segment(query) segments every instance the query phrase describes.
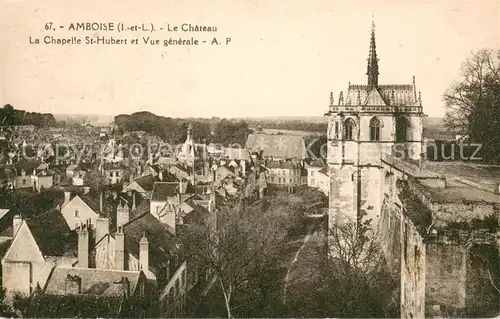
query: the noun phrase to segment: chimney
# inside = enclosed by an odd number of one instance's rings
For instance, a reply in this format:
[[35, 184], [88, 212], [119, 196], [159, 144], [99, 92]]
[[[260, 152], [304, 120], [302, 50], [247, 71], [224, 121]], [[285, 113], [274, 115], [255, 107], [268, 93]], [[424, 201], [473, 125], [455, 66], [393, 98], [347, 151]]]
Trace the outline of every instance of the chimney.
[[17, 233], [18, 231], [21, 226], [23, 220], [21, 216], [22, 215], [16, 214], [13, 218], [13, 238]]
[[90, 190], [90, 187], [86, 186], [83, 188], [83, 190], [84, 194], [88, 194]]
[[140, 265], [145, 273], [149, 268], [149, 245], [148, 241], [144, 232], [139, 244], [140, 248], [139, 255]]
[[90, 236], [90, 226], [88, 222], [84, 224], [80, 224], [78, 231], [78, 266], [81, 268], [89, 268]]
[[109, 219], [107, 218], [97, 218], [96, 221], [96, 227], [95, 232], [96, 230], [95, 243], [96, 243], [102, 239], [103, 237], [109, 233]]
[[135, 210], [136, 208], [136, 195], [134, 191], [132, 194], [132, 210]]
[[127, 204], [124, 200], [120, 200], [120, 201], [117, 208], [117, 216], [116, 218], [117, 222], [117, 226], [121, 226], [127, 223], [130, 219], [130, 212], [129, 208]]
[[241, 160], [240, 162], [241, 170], [241, 174], [244, 176], [246, 176], [246, 170], [247, 162], [246, 164], [245, 160]]
[[118, 270], [125, 270], [125, 242], [123, 230], [123, 226], [121, 225], [117, 227], [117, 231], [115, 235], [115, 269]]
[[159, 177], [160, 181], [163, 181], [163, 177], [164, 179], [163, 174], [163, 170], [161, 169], [159, 169]]
[[68, 274], [65, 280], [65, 293], [71, 295], [77, 294], [81, 294], [81, 277], [74, 275]]
[[103, 210], [103, 191], [101, 191], [100, 194], [100, 211], [102, 214]]
[[127, 277], [122, 277], [121, 284], [122, 284], [123, 294], [125, 298], [129, 298], [130, 294], [130, 283]]

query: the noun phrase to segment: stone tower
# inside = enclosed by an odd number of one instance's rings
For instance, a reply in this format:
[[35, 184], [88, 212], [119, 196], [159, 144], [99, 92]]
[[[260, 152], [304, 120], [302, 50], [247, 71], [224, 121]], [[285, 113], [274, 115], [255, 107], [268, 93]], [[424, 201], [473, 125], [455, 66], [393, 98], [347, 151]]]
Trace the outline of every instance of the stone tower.
[[353, 85], [349, 83], [346, 93], [340, 92], [337, 103], [334, 103], [333, 93], [330, 93], [330, 102], [328, 115], [328, 133], [327, 161], [329, 168], [330, 183], [329, 206], [330, 223], [340, 218], [358, 218], [362, 209], [375, 221], [379, 217], [382, 196], [381, 178], [381, 158], [384, 153], [394, 153], [401, 158], [417, 161], [421, 158], [423, 141], [422, 134], [422, 119], [423, 115], [420, 93], [417, 95], [414, 76], [412, 84], [378, 85], [379, 69], [375, 37], [375, 26], [372, 24], [367, 67], [367, 85]]

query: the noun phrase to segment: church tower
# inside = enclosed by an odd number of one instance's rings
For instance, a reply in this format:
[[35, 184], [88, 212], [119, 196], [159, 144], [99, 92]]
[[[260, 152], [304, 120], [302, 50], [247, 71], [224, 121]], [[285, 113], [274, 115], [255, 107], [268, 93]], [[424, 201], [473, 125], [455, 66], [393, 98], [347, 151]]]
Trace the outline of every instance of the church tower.
[[402, 159], [419, 161], [422, 155], [422, 119], [423, 115], [420, 94], [417, 95], [414, 76], [411, 84], [379, 85], [379, 61], [376, 48], [375, 26], [372, 22], [367, 69], [367, 84], [361, 86], [349, 83], [345, 96], [342, 90], [339, 95], [337, 103], [334, 103], [334, 95], [330, 93], [329, 111], [325, 114], [328, 118], [328, 133], [327, 161], [329, 168], [330, 183], [329, 206], [329, 214], [330, 222], [345, 218], [359, 218], [361, 211], [366, 212], [373, 221], [377, 220], [380, 210], [382, 195], [381, 159], [384, 153], [395, 154]]

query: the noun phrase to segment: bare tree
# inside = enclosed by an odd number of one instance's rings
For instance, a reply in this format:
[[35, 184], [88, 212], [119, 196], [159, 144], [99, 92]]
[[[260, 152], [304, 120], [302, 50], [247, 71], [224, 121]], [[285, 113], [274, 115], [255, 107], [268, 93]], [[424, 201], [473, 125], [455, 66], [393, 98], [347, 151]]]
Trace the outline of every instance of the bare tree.
[[462, 65], [461, 69], [460, 80], [454, 81], [444, 95], [444, 99], [446, 106], [445, 124], [448, 128], [460, 133], [469, 135], [470, 139], [476, 142], [480, 142], [490, 144], [494, 149], [500, 146], [497, 136], [500, 118], [500, 50], [483, 49], [470, 55]]
[[233, 317], [233, 309], [249, 302], [248, 298], [238, 298], [239, 305], [234, 305], [235, 297], [241, 297], [250, 293], [264, 294], [266, 287], [263, 283], [270, 267], [286, 237], [286, 232], [284, 228], [289, 224], [282, 221], [287, 217], [280, 211], [267, 210], [259, 212], [248, 210], [243, 210], [238, 204], [231, 204], [221, 208], [217, 213], [217, 226], [214, 230], [206, 225], [186, 226], [185, 237], [183, 241], [186, 245], [185, 249], [193, 263], [206, 266], [215, 277], [218, 285], [223, 295], [228, 318]]

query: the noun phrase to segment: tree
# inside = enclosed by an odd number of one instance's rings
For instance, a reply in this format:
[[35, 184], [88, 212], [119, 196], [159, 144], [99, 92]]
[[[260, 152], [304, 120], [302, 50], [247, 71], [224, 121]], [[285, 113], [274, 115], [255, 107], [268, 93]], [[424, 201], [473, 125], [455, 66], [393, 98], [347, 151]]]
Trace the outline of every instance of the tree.
[[182, 241], [185, 245], [184, 249], [188, 255], [188, 263], [198, 265], [206, 265], [211, 273], [216, 277], [216, 282], [223, 297], [228, 318], [233, 317], [236, 310], [241, 314], [254, 314], [262, 309], [270, 294], [277, 289], [275, 285], [269, 284], [277, 281], [279, 263], [277, 261], [279, 250], [286, 239], [287, 233], [285, 229], [289, 224], [286, 214], [272, 210], [244, 209], [236, 202], [231, 202], [217, 211], [217, 228], [211, 228], [206, 225], [186, 225], [186, 230]]
[[379, 246], [372, 233], [370, 225], [371, 221], [361, 217], [360, 221], [345, 220], [332, 225], [329, 232], [329, 248], [327, 256], [321, 258], [323, 249], [320, 236], [309, 241], [310, 245], [304, 249], [307, 255], [302, 257], [303, 262], [309, 263], [310, 273], [302, 275], [311, 278], [300, 286], [300, 291], [290, 293], [287, 298], [288, 309], [293, 316], [320, 317], [398, 317], [399, 303], [392, 300], [399, 295], [397, 291], [398, 281], [390, 277], [383, 269], [383, 260]]
[[500, 158], [500, 50], [483, 49], [470, 55], [462, 65], [461, 72], [461, 80], [453, 82], [449, 89], [444, 93], [444, 99], [446, 106], [445, 125], [449, 128], [465, 135], [469, 135], [469, 139], [474, 142], [482, 143], [485, 159], [489, 161], [498, 161]]

